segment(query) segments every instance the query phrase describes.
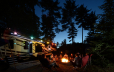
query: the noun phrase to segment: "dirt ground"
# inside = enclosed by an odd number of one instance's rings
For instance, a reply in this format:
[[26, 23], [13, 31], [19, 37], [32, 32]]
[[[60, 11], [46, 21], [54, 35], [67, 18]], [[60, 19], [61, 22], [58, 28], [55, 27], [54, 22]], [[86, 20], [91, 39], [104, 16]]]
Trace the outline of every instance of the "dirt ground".
[[73, 66], [69, 63], [65, 63], [57, 62], [60, 68], [53, 68], [53, 66], [51, 70], [44, 68], [43, 69], [41, 65], [39, 65], [29, 68], [19, 71], [13, 70], [15, 69], [10, 69], [10, 68], [7, 70], [2, 72], [80, 72], [76, 70], [73, 70]]

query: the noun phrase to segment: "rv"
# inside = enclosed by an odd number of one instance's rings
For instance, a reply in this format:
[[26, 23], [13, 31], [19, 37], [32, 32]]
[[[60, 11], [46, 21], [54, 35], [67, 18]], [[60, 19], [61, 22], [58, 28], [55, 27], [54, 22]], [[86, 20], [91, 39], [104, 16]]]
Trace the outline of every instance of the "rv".
[[22, 36], [18, 34], [13, 33], [9, 35], [5, 34], [5, 36], [2, 36], [0, 40], [0, 57], [2, 57], [9, 56], [13, 54], [14, 55], [25, 55], [29, 54], [30, 55], [35, 55], [33, 56], [37, 57], [37, 54], [40, 53], [44, 54], [45, 53], [47, 55], [51, 55], [52, 54], [51, 51], [56, 51], [56, 48], [53, 48], [51, 45], [45, 46], [45, 44], [39, 40], [35, 40]]

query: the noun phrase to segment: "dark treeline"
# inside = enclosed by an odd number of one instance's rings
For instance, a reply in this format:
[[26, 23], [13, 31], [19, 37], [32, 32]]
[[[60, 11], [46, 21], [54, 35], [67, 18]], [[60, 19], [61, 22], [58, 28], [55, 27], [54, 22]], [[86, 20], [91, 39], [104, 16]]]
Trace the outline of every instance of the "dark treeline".
[[[89, 15], [92, 13], [94, 13], [93, 12], [89, 10], [83, 5], [79, 6], [75, 4], [75, 0], [66, 0], [66, 1], [63, 8], [59, 6], [58, 7], [59, 3], [58, 0], [42, 0], [26, 1], [20, 0], [14, 1], [16, 0], [7, 1], [9, 0], [5, 0], [0, 2], [1, 13], [0, 14], [0, 29], [3, 30], [3, 28], [10, 28], [15, 31], [17, 31], [25, 35], [29, 36], [33, 36], [37, 38], [40, 38], [42, 35], [44, 41], [52, 41], [56, 35], [56, 33], [58, 33], [64, 31], [68, 29], [68, 38], [71, 39], [72, 43], [75, 42], [74, 39], [77, 35], [78, 30], [77, 29], [75, 26], [76, 24], [80, 24], [79, 27], [84, 27], [81, 29], [89, 27], [89, 24], [91, 24], [95, 22], [95, 21], [89, 19], [95, 18]], [[34, 6], [36, 6], [36, 5], [42, 8], [42, 12], [43, 12], [47, 11], [47, 15], [43, 14], [42, 17], [42, 22], [39, 21], [39, 17], [37, 15], [36, 17]], [[62, 26], [62, 29], [59, 29], [58, 26], [61, 22]], [[90, 20], [91, 22], [88, 21]]]
[[[71, 44], [64, 44], [59, 48], [57, 50], [57, 55], [60, 55], [62, 50], [62, 54], [64, 55], [66, 53], [70, 56], [71, 53], [75, 54], [74, 55], [78, 52], [82, 54], [83, 54], [82, 43], [75, 43]], [[89, 44], [83, 44], [83, 45], [86, 50], [89, 49]]]
[[[58, 6], [59, 4], [58, 0], [3, 0], [1, 1], [0, 2], [0, 7], [1, 11], [0, 16], [0, 30], [2, 34], [5, 28], [10, 28], [13, 30], [21, 33], [28, 36], [33, 36], [37, 38], [43, 37], [42, 39], [45, 41], [53, 41], [57, 33], [68, 30], [68, 37], [72, 43], [72, 48], [79, 48], [74, 46], [73, 47], [73, 43], [75, 43], [74, 37], [75, 38], [78, 34], [77, 35], [78, 29], [74, 26], [78, 24], [78, 28], [82, 28], [82, 48], [81, 52], [85, 54], [85, 52], [84, 43], [87, 44], [89, 44], [91, 49], [87, 51], [90, 53], [92, 53], [94, 54], [93, 59], [93, 63], [97, 65], [102, 65], [100, 66], [105, 67], [110, 63], [114, 61], [114, 44], [113, 46], [114, 36], [114, 0], [104, 0], [104, 4], [98, 7], [104, 11], [104, 13], [102, 14], [96, 15], [94, 11], [91, 11], [91, 9], [87, 9], [87, 7], [83, 5], [76, 5], [76, 0], [65, 0], [64, 6], [62, 7]], [[43, 14], [41, 18], [42, 20], [42, 22], [38, 21], [41, 19], [35, 14], [35, 11], [34, 6], [36, 5], [42, 8], [42, 12], [47, 12], [47, 16], [46, 14]], [[83, 43], [83, 30], [88, 30], [88, 36], [85, 41]], [[62, 29], [61, 29], [57, 26], [60, 24], [62, 24]], [[61, 48], [62, 50], [64, 44], [65, 40], [62, 44]], [[98, 24], [97, 22], [96, 24], [96, 20], [99, 20]], [[56, 44], [59, 45], [60, 43]]]

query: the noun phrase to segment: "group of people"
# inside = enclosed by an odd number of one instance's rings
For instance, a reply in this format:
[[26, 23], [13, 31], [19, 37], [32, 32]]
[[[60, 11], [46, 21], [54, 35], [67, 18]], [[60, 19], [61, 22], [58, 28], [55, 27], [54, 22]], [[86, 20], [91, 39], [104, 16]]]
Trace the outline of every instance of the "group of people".
[[[46, 58], [46, 55], [43, 54], [43, 55], [38, 54], [38, 57], [41, 63], [45, 66], [49, 68], [53, 67], [51, 66], [58, 67], [59, 67], [57, 63], [56, 64], [57, 61], [62, 59], [63, 58], [64, 58], [69, 59], [67, 54], [65, 52], [65, 54], [62, 58], [62, 54], [61, 53], [59, 57], [56, 56], [58, 55], [53, 55], [53, 54], [49, 57], [51, 58]], [[82, 59], [84, 58], [85, 59], [87, 59], [89, 58], [87, 58], [86, 57], [86, 56], [89, 57], [88, 56], [87, 52], [86, 54], [85, 58], [84, 57], [82, 57], [80, 53], [79, 52], [75, 54], [75, 56], [71, 53], [70, 59], [70, 63], [73, 65], [73, 69], [77, 69], [77, 68], [82, 66], [82, 63], [84, 66]], [[87, 63], [85, 62], [84, 62], [85, 64]], [[86, 61], [87, 60], [85, 60], [85, 61]]]
[[51, 69], [52, 66], [57, 67], [59, 67], [55, 61], [53, 61], [53, 62], [47, 59], [45, 55], [46, 54], [39, 54], [39, 52], [37, 56], [38, 58], [38, 59], [44, 67], [46, 67], [50, 69]]
[[82, 60], [81, 55], [80, 53], [76, 53], [74, 58], [73, 54], [71, 54], [70, 59], [70, 61], [73, 66], [73, 68], [76, 68], [81, 67]]

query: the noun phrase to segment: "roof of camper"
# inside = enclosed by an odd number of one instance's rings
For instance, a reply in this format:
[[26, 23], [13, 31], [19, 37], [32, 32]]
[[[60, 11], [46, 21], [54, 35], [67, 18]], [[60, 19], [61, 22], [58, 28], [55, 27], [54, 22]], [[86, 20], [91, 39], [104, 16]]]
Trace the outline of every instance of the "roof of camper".
[[24, 36], [11, 34], [12, 35], [5, 35], [9, 38], [7, 39], [18, 39], [19, 40], [24, 41], [37, 42], [43, 44], [45, 43], [40, 41], [41, 40], [31, 39]]

